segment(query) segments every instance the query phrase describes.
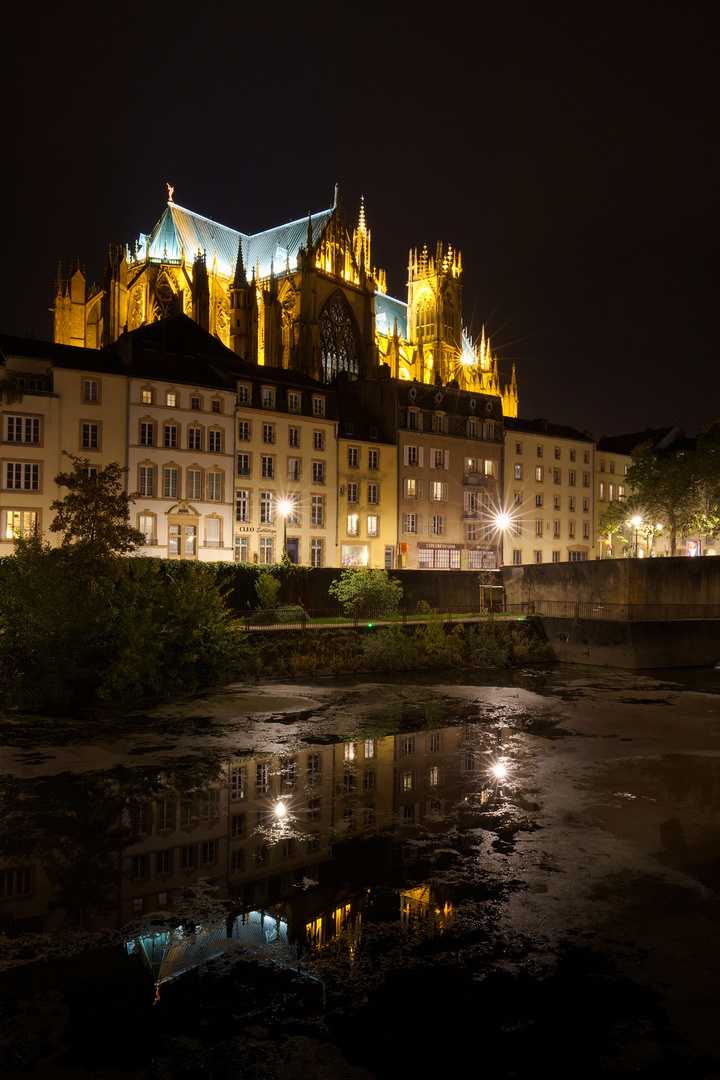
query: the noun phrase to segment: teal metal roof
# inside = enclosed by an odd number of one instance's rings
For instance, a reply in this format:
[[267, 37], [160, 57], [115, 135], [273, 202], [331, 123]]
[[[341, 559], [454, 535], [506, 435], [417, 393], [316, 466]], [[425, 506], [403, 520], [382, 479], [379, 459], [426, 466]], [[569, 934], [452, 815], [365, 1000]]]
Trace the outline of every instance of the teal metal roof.
[[398, 332], [404, 340], [408, 341], [407, 326], [407, 303], [384, 294], [376, 293], [375, 302], [376, 328], [378, 332], [384, 335], [393, 333], [395, 317], [397, 318]]
[[[298, 249], [306, 246], [308, 221], [306, 217], [254, 235], [245, 234], [169, 202], [163, 216], [150, 234], [141, 234], [137, 248], [137, 261], [180, 261], [184, 252], [185, 260], [191, 263], [199, 251], [205, 254], [209, 270], [216, 259], [218, 273], [227, 277], [233, 274], [238, 248], [238, 241], [242, 239], [243, 258], [248, 278], [258, 266], [261, 279], [269, 276], [272, 258], [276, 274], [285, 271], [289, 252], [290, 268], [296, 269]], [[318, 242], [333, 213], [332, 208], [311, 215], [313, 244]]]

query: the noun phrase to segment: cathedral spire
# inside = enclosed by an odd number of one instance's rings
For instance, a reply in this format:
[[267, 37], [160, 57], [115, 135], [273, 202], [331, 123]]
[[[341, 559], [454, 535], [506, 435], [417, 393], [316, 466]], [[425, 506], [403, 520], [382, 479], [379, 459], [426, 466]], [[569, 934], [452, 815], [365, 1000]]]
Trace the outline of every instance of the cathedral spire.
[[233, 282], [233, 288], [239, 288], [247, 286], [247, 281], [243, 259], [242, 246], [242, 239], [241, 235], [238, 239], [237, 259], [236, 261]]

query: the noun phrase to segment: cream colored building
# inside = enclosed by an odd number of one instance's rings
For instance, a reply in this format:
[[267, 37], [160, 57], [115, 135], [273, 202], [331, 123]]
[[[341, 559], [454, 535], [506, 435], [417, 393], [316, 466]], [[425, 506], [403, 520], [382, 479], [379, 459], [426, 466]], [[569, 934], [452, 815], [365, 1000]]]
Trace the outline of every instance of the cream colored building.
[[504, 488], [503, 564], [584, 561], [595, 558], [596, 549], [593, 489], [593, 459], [594, 441], [590, 435], [565, 426], [551, 424], [544, 420], [524, 420], [509, 417], [505, 423]]

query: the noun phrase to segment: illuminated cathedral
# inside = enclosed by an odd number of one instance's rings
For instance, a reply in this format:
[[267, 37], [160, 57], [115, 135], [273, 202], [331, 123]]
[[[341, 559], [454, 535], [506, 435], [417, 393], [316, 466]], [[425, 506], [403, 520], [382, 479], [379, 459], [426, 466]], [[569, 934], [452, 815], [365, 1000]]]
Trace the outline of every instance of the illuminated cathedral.
[[517, 417], [518, 395], [514, 368], [510, 384], [501, 388], [497, 363], [483, 331], [479, 344], [473, 343], [462, 323], [462, 262], [460, 252], [438, 243], [434, 254], [425, 248], [409, 252], [407, 302], [388, 296], [385, 272], [371, 265], [371, 236], [362, 202], [357, 227], [350, 233], [336, 191], [333, 207], [254, 235], [244, 234], [177, 205], [169, 184], [167, 208], [152, 231], [139, 237], [132, 250], [122, 247], [108, 253], [103, 288], [89, 290], [79, 265], [67, 278], [58, 270], [54, 308], [54, 340], [58, 343], [99, 348], [146, 323], [184, 312], [246, 361], [299, 371], [329, 385], [342, 371], [363, 379], [383, 375], [428, 384], [457, 384], [459, 389], [501, 398], [503, 415]]

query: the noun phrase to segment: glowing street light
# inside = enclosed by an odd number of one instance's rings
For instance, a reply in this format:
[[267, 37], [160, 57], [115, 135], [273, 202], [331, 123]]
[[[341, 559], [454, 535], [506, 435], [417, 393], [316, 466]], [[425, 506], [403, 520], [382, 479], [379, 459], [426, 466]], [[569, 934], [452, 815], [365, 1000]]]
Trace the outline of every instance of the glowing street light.
[[277, 507], [278, 511], [283, 517], [283, 523], [284, 527], [283, 532], [283, 556], [285, 556], [287, 552], [287, 517], [292, 512], [293, 506], [289, 500], [286, 499], [279, 502]]
[[643, 521], [642, 516], [636, 515], [631, 518], [629, 524], [634, 528], [635, 532], [634, 538], [635, 556], [638, 557], [638, 530], [640, 525], [642, 525]]

